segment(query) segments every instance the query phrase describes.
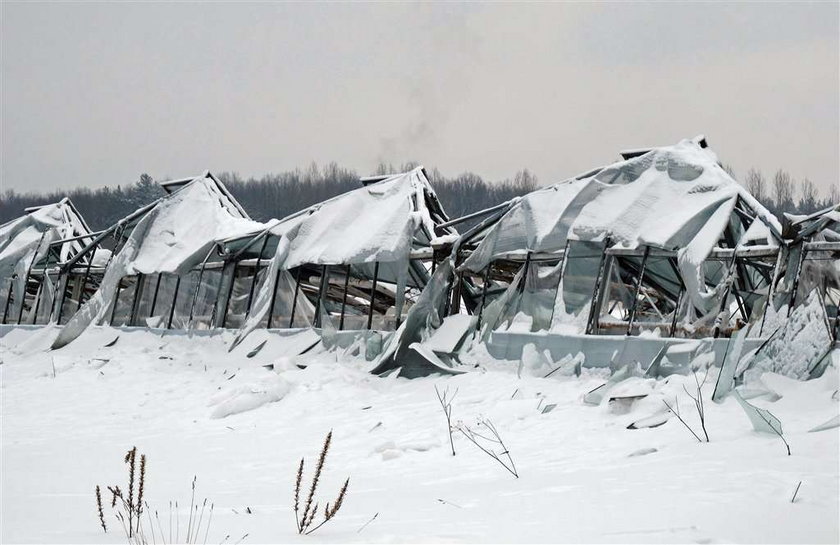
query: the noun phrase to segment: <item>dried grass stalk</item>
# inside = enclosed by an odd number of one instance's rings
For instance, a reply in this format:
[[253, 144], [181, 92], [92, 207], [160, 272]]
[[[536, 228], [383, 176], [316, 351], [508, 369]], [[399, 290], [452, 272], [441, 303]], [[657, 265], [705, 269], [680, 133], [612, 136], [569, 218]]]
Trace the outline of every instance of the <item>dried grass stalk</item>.
[[338, 495], [332, 504], [327, 503], [323, 511], [324, 518], [318, 525], [312, 526], [319, 509], [319, 503], [313, 503], [332, 438], [332, 430], [326, 437], [314, 472], [312, 481], [302, 514], [300, 516], [300, 493], [305, 459], [301, 459], [298, 469], [295, 482], [294, 509], [298, 534], [310, 534], [334, 517], [343, 503], [349, 486], [349, 478], [347, 478]]

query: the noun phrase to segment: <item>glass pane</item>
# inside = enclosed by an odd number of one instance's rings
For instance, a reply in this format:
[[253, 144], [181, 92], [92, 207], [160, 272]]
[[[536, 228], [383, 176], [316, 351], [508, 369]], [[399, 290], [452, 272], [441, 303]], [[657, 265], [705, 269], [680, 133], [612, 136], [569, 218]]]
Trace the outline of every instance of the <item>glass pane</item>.
[[126, 276], [121, 279], [119, 284], [117, 297], [115, 300], [115, 307], [112, 313], [111, 326], [121, 326], [128, 325], [136, 287], [137, 283], [137, 276]]

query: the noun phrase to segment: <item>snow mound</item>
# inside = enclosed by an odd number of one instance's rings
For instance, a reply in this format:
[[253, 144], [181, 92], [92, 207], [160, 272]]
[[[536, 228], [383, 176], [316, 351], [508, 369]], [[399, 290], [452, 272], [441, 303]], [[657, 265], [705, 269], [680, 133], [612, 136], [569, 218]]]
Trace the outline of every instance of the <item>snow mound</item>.
[[280, 376], [275, 375], [264, 378], [256, 383], [242, 385], [219, 392], [211, 400], [210, 405], [215, 407], [211, 414], [211, 418], [217, 419], [254, 410], [267, 404], [279, 401], [288, 394], [291, 388], [290, 384]]

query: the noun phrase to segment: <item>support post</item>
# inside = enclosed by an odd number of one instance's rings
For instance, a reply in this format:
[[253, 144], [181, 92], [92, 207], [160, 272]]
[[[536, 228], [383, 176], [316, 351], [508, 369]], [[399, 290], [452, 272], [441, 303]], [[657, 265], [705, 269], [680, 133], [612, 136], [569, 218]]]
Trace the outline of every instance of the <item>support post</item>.
[[175, 289], [174, 291], [172, 303], [169, 313], [167, 324], [167, 329], [171, 329], [174, 316], [180, 284], [181, 278], [178, 274], [176, 281]]
[[[121, 292], [122, 286], [122, 277], [118, 281], [116, 289], [113, 303], [109, 320], [109, 325], [113, 325], [114, 320], [117, 307], [119, 303], [119, 296]], [[59, 285], [60, 283], [60, 274], [59, 276]]]
[[77, 303], [76, 312], [78, 312], [82, 305], [82, 299], [84, 295], [89, 275], [93, 260], [91, 256], [87, 263], [81, 286], [81, 289]]
[[192, 299], [189, 313], [187, 326], [187, 330], [191, 330], [194, 313], [195, 304], [200, 290], [206, 264], [211, 254], [212, 254], [213, 249], [212, 247], [202, 262], [200, 269], [199, 275], [195, 290]]
[[675, 304], [674, 314], [671, 325], [670, 330], [669, 337], [673, 338], [675, 334], [678, 317], [679, 309], [681, 303], [684, 290], [684, 287], [681, 281], [680, 289], [678, 293], [677, 298]]
[[770, 284], [768, 287], [768, 293], [763, 312], [759, 333], [759, 337], [761, 337], [763, 333], [763, 329], [766, 319], [767, 307], [773, 305], [773, 297], [775, 294], [775, 287], [778, 281], [778, 279], [784, 254], [783, 247], [780, 247], [778, 251], [777, 258]]
[[[226, 320], [229, 308], [229, 304], [236, 278], [236, 270], [238, 262], [234, 261], [225, 263], [222, 269], [213, 307], [213, 314], [211, 318], [211, 327], [216, 327], [219, 323], [221, 328], [225, 328], [226, 324]], [[220, 313], [221, 317], [220, 321], [217, 320], [219, 313], [219, 297], [224, 297]], [[225, 282], [228, 277], [229, 281]]]
[[492, 260], [487, 266], [484, 273], [483, 278], [482, 293], [480, 306], [477, 319], [476, 332], [480, 332], [482, 316], [486, 301], [486, 297], [488, 288], [490, 274], [490, 270], [492, 266]]
[[300, 265], [297, 270], [295, 286], [291, 311], [290, 315], [289, 326], [290, 329], [293, 328], [295, 311], [296, 311], [297, 301], [299, 290], [301, 278], [301, 273], [303, 265]]
[[20, 305], [20, 309], [18, 315], [17, 324], [19, 325], [21, 321], [26, 299], [26, 295], [30, 274], [38, 255], [42, 243], [47, 231], [44, 231], [41, 236], [35, 253], [32, 258], [29, 265], [24, 279], [22, 295]]
[[258, 275], [260, 270], [261, 261], [262, 255], [264, 251], [268, 241], [268, 236], [266, 235], [261, 246], [257, 259], [248, 297], [245, 316], [246, 320], [250, 314], [253, 298], [254, 293]]
[[322, 265], [321, 270], [321, 278], [319, 284], [319, 288], [315, 312], [314, 327], [322, 327], [321, 314], [325, 293], [327, 289], [330, 269], [328, 265]]
[[524, 264], [523, 271], [522, 282], [517, 286], [517, 290], [519, 293], [523, 293], [525, 289], [525, 285], [527, 281], [527, 277], [529, 272], [531, 261], [532, 252], [528, 251], [526, 255], [526, 259]]
[[127, 325], [132, 326], [136, 325], [137, 320], [137, 316], [139, 312], [139, 304], [142, 294], [143, 288], [143, 284], [146, 274], [138, 273], [136, 278], [135, 289], [129, 319]]
[[585, 334], [590, 334], [597, 333], [599, 317], [598, 317], [601, 286], [603, 281], [604, 271], [609, 269], [605, 267], [607, 259], [607, 250], [610, 246], [611, 239], [608, 235], [604, 241], [604, 247], [600, 261], [592, 298], [586, 330]]
[[630, 311], [626, 335], [631, 335], [632, 328], [634, 324], [638, 303], [640, 293], [646, 268], [646, 264], [650, 250], [650, 246], [646, 246], [643, 255], [639, 271], [639, 277], [634, 292], [634, 297]]
[[278, 289], [279, 278], [282, 271], [278, 268], [277, 272], [275, 276], [275, 281], [273, 286], [272, 295], [269, 308], [266, 329], [270, 329], [272, 324], [272, 319], [275, 306], [277, 287]]
[[801, 242], [801, 249], [793, 282], [791, 293], [791, 299], [788, 308], [787, 316], [789, 317], [795, 304], [798, 288], [802, 266], [805, 256], [807, 250], [804, 242]]
[[558, 293], [562, 282], [566, 267], [569, 245], [568, 239], [564, 247], [560, 265], [561, 269], [558, 278], [557, 284], [555, 288], [554, 300], [553, 300], [551, 317], [549, 321], [549, 329], [553, 322], [554, 314], [556, 309]]
[[732, 258], [727, 271], [730, 282], [722, 295], [719, 311], [718, 315], [715, 320], [715, 325], [713, 334], [713, 338], [718, 338], [720, 334], [722, 324], [720, 320], [721, 315], [726, 308], [729, 293], [732, 281], [733, 283], [735, 279], [731, 277], [735, 271], [735, 267], [737, 256], [737, 245], [733, 250]]
[[343, 290], [342, 304], [341, 309], [339, 325], [339, 330], [343, 330], [344, 326], [345, 314], [349, 283], [351, 271], [351, 265], [348, 264], [346, 267], [345, 278]]
[[374, 309], [375, 296], [377, 284], [377, 279], [379, 267], [379, 262], [375, 262], [374, 272], [373, 276], [369, 309], [367, 325], [367, 329], [370, 330], [372, 326], [372, 324]]
[[463, 273], [458, 272], [454, 275], [455, 280], [454, 285], [452, 291], [452, 298], [449, 309], [448, 315], [458, 314], [460, 311], [461, 294], [463, 282]]
[[159, 273], [156, 281], [155, 288], [153, 294], [153, 298], [150, 309], [149, 313], [149, 317], [153, 317], [156, 308], [156, 304], [159, 292], [162, 276], [163, 273]]
[[12, 294], [14, 279], [12, 276], [10, 279], [8, 292], [4, 307], [3, 319], [2, 324], [6, 324], [10, 302], [12, 298]]
[[[57, 319], [56, 323], [60, 325], [62, 320], [64, 303], [65, 299], [66, 299], [67, 285], [69, 281], [69, 271], [63, 273], [63, 276], [60, 272], [59, 277], [59, 284], [61, 287], [61, 294], [58, 300]], [[25, 291], [24, 289], [24, 302], [25, 300]]]
[[33, 313], [33, 323], [37, 323], [38, 318], [38, 314], [42, 299], [45, 293], [45, 284], [48, 279], [48, 275], [45, 269], [44, 271], [42, 280], [38, 291], [36, 295], [35, 307]]

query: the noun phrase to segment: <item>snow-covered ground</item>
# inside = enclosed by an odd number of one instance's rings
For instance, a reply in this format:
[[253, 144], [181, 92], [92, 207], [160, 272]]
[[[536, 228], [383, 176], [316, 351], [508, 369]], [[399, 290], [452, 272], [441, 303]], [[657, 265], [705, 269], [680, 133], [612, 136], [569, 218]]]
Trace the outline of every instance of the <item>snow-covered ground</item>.
[[[834, 366], [819, 380], [803, 382], [768, 373], [761, 380], [775, 394], [749, 400], [780, 418], [792, 455], [777, 436], [755, 432], [741, 407], [731, 396], [718, 405], [710, 401], [716, 375], [713, 369], [703, 389], [710, 443], [700, 443], [673, 417], [660, 427], [631, 430], [628, 424], [662, 411], [678, 395], [683, 416], [699, 432], [696, 411], [682, 388], [694, 386], [694, 376], [674, 376], [660, 380], [632, 379], [618, 386], [613, 395], [648, 394], [639, 400], [585, 405], [583, 395], [606, 381], [606, 370], [584, 370], [581, 377], [559, 372], [546, 379], [517, 362], [491, 362], [476, 354], [477, 370], [460, 376], [416, 379], [380, 378], [366, 372], [371, 364], [345, 354], [313, 353], [291, 359], [285, 355], [309, 341], [305, 337], [282, 339], [258, 331], [229, 354], [230, 333], [191, 337], [93, 327], [63, 350], [45, 351], [56, 331], [15, 329], [0, 339], [2, 414], [2, 542], [125, 542], [121, 528], [106, 506], [109, 534], [102, 533], [95, 510], [94, 485], [126, 484], [125, 452], [134, 445], [147, 456], [146, 499], [168, 528], [169, 500], [179, 500], [183, 534], [192, 478], [197, 476], [197, 495], [216, 504], [206, 543], [305, 542], [829, 542], [838, 543], [840, 430], [807, 431], [838, 415], [837, 353]], [[334, 435], [318, 495], [323, 502], [332, 500], [346, 477], [351, 477], [348, 495], [338, 515], [310, 537], [297, 536], [292, 508], [295, 474], [301, 456], [307, 459], [304, 487], [327, 431]], [[456, 390], [452, 418], [471, 425], [480, 415], [491, 420], [508, 446], [521, 478], [516, 478], [457, 433], [453, 458], [435, 386]], [[245, 355], [268, 338], [266, 346], [251, 359]]]

